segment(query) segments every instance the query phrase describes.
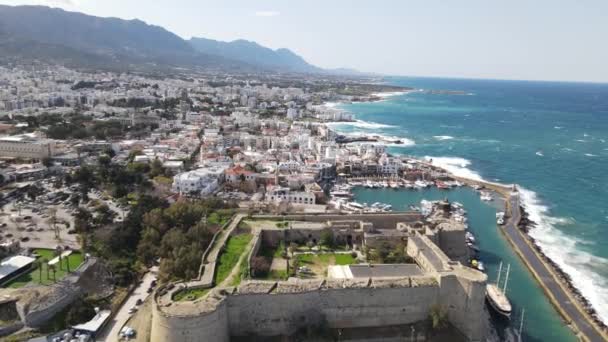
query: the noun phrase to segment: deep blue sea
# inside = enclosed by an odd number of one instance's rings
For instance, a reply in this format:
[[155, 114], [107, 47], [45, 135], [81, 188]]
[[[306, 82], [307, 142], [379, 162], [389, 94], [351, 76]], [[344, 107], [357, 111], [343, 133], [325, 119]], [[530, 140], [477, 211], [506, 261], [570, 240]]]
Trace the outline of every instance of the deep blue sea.
[[[387, 78], [386, 83], [412, 87], [418, 90], [407, 94], [394, 94], [379, 102], [342, 104], [337, 107], [354, 113], [358, 122], [332, 125], [336, 130], [346, 134], [374, 134], [399, 138], [404, 145], [390, 145], [390, 153], [433, 158], [433, 162], [458, 174], [509, 184], [516, 183], [521, 186], [523, 198], [531, 219], [538, 224], [530, 233], [546, 254], [570, 274], [575, 285], [592, 304], [604, 321], [608, 321], [608, 84], [414, 78]], [[447, 90], [460, 91], [465, 94], [432, 93], [427, 90]]]

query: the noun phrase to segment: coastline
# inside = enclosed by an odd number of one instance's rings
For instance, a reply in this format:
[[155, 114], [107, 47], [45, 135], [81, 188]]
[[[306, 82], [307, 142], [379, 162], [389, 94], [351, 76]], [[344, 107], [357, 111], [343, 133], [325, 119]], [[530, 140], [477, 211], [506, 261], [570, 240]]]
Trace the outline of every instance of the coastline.
[[[517, 222], [516, 227], [526, 242], [536, 253], [559, 284], [572, 299], [572, 301], [598, 331], [608, 341], [608, 327], [597, 315], [595, 310], [581, 292], [573, 284], [570, 276], [555, 262], [545, 255], [542, 249], [528, 233], [528, 229], [536, 223], [528, 219], [528, 214], [523, 206], [521, 205], [515, 210], [519, 210], [521, 219]], [[517, 246], [501, 228], [499, 228], [502, 234], [532, 274], [554, 306], [568, 325], [572, 328], [572, 319], [561, 307], [559, 303], [545, 286], [540, 276], [534, 272], [534, 270]], [[475, 180], [456, 176], [444, 169], [443, 170], [449, 173], [451, 177], [468, 185], [478, 185], [490, 190], [500, 195], [504, 201], [507, 213], [509, 210], [511, 191], [509, 186], [504, 184], [494, 183], [481, 180]], [[578, 328], [573, 330], [579, 334]]]
[[[574, 284], [570, 275], [565, 272], [558, 264], [547, 256], [533, 237], [528, 234], [530, 228], [537, 224], [529, 219], [529, 215], [523, 205], [519, 205], [517, 209], [521, 218], [516, 225], [518, 233], [536, 254], [554, 279], [568, 296], [589, 323], [604, 339], [608, 341], [608, 326], [603, 322], [590, 302]], [[407, 156], [410, 158], [444, 171], [452, 178], [468, 185], [480, 185], [498, 194], [504, 201], [508, 210], [513, 186], [497, 183], [489, 182], [482, 179], [475, 179], [457, 176], [452, 172], [443, 167], [437, 165], [433, 165], [422, 159]], [[576, 332], [578, 337], [582, 339], [580, 329], [576, 329], [572, 324], [572, 318], [560, 307], [560, 303], [552, 295], [543, 282], [542, 278], [537, 274], [516, 245], [502, 229], [501, 230], [505, 238], [510, 244], [512, 248], [525, 264], [527, 269], [532, 273], [536, 281], [541, 287], [552, 304], [557, 310], [568, 325]], [[412, 90], [407, 92], [398, 94], [388, 93], [381, 99], [384, 100], [388, 97], [405, 94], [417, 90]], [[341, 103], [339, 102], [333, 105], [334, 107]], [[377, 102], [375, 101], [365, 101], [368, 102]]]

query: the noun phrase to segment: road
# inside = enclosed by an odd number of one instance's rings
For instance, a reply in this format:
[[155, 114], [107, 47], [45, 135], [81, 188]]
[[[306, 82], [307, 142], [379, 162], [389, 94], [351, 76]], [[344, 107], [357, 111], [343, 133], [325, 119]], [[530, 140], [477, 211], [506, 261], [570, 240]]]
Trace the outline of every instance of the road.
[[150, 272], [146, 273], [143, 278], [141, 283], [131, 294], [113, 318], [105, 327], [100, 336], [96, 338], [96, 341], [115, 342], [119, 341], [118, 335], [125, 324], [130, 317], [129, 309], [135, 306], [138, 299], [141, 299], [142, 302], [150, 295], [147, 291], [153, 281], [157, 279], [157, 268], [153, 268]]
[[509, 199], [511, 218], [504, 227], [503, 230], [514, 246], [519, 250], [519, 254], [525, 261], [528, 266], [537, 276], [537, 280], [550, 295], [555, 304], [561, 308], [562, 312], [567, 318], [588, 341], [595, 342], [608, 341], [605, 338], [590, 321], [590, 319], [575, 302], [575, 300], [560, 283], [549, 269], [549, 265], [545, 263], [527, 240], [523, 233], [519, 229], [517, 225], [521, 218], [519, 198], [518, 194], [512, 194]]

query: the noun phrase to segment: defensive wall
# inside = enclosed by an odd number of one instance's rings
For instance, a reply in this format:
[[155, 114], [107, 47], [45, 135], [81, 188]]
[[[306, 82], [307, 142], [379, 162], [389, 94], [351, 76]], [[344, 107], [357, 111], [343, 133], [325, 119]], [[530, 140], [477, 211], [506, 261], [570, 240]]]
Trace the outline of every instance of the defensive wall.
[[484, 308], [485, 287], [487, 278], [483, 273], [471, 269], [451, 260], [427, 237], [417, 234], [408, 240], [407, 253], [413, 257], [425, 272], [422, 276], [386, 278], [369, 278], [306, 280], [291, 278], [287, 281], [246, 281], [237, 288], [216, 288], [203, 298], [190, 302], [174, 302], [161, 300], [163, 289], [155, 294], [151, 342], [175, 341], [180, 342], [206, 341], [211, 342], [228, 342], [231, 336], [288, 336], [303, 328], [326, 327], [336, 329], [375, 327], [410, 324], [422, 321], [428, 318], [434, 306], [446, 312], [450, 322], [470, 341], [481, 341], [485, 339], [488, 322]]

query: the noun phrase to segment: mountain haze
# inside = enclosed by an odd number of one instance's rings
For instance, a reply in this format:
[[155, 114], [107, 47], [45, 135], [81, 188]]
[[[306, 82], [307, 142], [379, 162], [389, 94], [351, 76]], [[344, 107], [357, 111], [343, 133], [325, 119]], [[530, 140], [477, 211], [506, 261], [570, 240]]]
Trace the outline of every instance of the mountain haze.
[[225, 58], [243, 62], [262, 67], [288, 71], [311, 73], [317, 73], [325, 71], [308, 63], [300, 56], [288, 49], [281, 49], [273, 50], [250, 41], [244, 40], [237, 40], [230, 42], [225, 42], [203, 38], [192, 38], [189, 42], [197, 51], [207, 54], [220, 56]]
[[230, 42], [224, 42], [203, 38], [193, 38], [187, 41], [160, 26], [150, 25], [140, 20], [126, 20], [115, 18], [104, 18], [42, 6], [12, 6], [0, 5], [0, 62], [37, 60], [79, 66], [130, 69], [152, 67], [200, 67], [217, 70], [255, 72], [261, 71], [339, 74], [354, 74], [343, 69], [325, 70], [310, 64], [289, 49], [280, 49], [274, 50], [246, 40], [237, 40]]

